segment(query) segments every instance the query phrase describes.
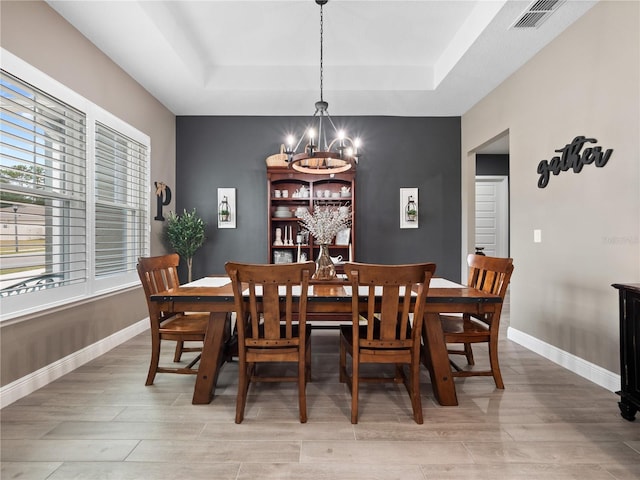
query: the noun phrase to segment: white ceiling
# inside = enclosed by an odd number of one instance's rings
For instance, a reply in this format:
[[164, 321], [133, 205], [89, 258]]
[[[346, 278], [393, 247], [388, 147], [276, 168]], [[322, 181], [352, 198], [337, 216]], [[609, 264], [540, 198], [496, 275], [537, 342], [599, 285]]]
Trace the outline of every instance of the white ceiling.
[[[103, 1], [73, 1], [49, 0], [49, 4], [108, 56], [176, 115], [311, 115], [320, 96], [320, 8], [313, 0]], [[567, 0], [538, 28], [517, 30], [509, 28], [532, 2], [528, 0], [425, 0], [331, 0], [324, 8], [324, 99], [329, 102], [331, 115], [458, 116], [463, 114], [596, 3], [588, 0]]]

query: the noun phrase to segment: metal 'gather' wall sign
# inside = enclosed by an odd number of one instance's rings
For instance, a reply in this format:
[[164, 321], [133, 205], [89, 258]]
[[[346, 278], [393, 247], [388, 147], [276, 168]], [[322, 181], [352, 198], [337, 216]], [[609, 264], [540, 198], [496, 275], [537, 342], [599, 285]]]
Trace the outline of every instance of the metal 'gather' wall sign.
[[606, 165], [614, 149], [608, 149], [603, 152], [601, 146], [589, 147], [581, 150], [585, 143], [597, 143], [596, 139], [583, 136], [576, 136], [572, 142], [564, 147], [554, 151], [562, 154], [559, 156], [555, 156], [550, 160], [543, 160], [538, 164], [537, 171], [540, 176], [538, 183], [538, 188], [544, 188], [549, 184], [550, 173], [557, 175], [562, 171], [566, 171], [573, 167], [574, 173], [579, 173], [582, 169], [584, 165], [594, 163], [596, 167], [602, 167]]

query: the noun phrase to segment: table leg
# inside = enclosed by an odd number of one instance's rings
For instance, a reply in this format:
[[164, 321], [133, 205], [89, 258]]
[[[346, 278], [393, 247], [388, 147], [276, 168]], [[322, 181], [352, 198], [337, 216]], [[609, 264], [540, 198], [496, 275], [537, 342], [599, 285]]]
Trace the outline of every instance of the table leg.
[[436, 399], [441, 405], [448, 406], [454, 406], [458, 405], [455, 387], [451, 371], [447, 350], [438, 313], [427, 313], [425, 315], [422, 335], [424, 344], [424, 362], [429, 371], [432, 385]]
[[192, 404], [206, 404], [210, 403], [213, 397], [222, 357], [227, 313], [212, 313], [210, 315], [207, 330], [205, 337], [193, 395]]

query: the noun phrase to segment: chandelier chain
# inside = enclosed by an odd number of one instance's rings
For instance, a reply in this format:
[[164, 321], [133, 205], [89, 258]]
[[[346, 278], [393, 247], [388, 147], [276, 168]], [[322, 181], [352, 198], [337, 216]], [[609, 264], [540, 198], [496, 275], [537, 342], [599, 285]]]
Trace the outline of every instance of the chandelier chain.
[[324, 101], [323, 98], [323, 5], [320, 5], [320, 101]]

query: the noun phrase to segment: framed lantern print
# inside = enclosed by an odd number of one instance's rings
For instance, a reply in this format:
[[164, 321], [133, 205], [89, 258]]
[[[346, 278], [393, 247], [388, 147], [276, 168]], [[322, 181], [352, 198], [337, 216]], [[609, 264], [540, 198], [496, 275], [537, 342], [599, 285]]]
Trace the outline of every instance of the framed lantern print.
[[411, 228], [419, 228], [418, 194], [418, 188], [400, 188], [400, 209], [399, 213], [400, 217], [400, 229]]

